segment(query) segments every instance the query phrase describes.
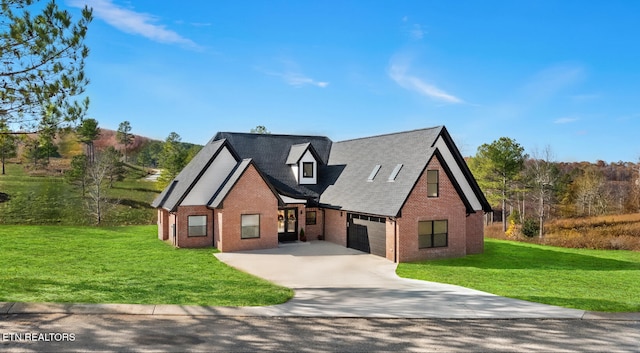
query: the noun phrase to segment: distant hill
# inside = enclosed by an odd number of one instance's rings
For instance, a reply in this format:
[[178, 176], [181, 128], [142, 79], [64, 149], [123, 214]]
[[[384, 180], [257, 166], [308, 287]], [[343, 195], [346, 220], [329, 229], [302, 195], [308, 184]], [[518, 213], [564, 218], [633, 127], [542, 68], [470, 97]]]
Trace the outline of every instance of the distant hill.
[[[103, 149], [107, 147], [112, 146], [118, 150], [122, 150], [124, 147], [123, 145], [117, 142], [116, 137], [117, 131], [108, 129], [100, 128], [100, 135], [98, 139], [94, 142], [94, 146], [99, 150]], [[150, 138], [134, 134], [134, 140], [132, 144], [128, 146], [128, 151], [135, 153], [139, 151], [147, 142], [155, 140]]]

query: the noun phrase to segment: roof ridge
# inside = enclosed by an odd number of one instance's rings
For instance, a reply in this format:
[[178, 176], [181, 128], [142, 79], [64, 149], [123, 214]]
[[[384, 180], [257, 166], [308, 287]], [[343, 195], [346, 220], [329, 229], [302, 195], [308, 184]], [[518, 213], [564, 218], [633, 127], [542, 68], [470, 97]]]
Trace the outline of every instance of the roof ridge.
[[362, 140], [381, 137], [395, 135], [410, 133], [414, 132], [430, 130], [441, 129], [445, 126], [443, 125], [437, 125], [439, 126], [435, 126], [427, 128], [422, 128], [410, 130], [402, 131], [395, 132], [370, 136], [356, 138], [345, 140], [338, 141], [335, 143], [349, 142], [358, 140]]
[[265, 134], [250, 133], [244, 132], [222, 131], [220, 131], [215, 135], [220, 134], [228, 134], [243, 135], [260, 136], [265, 135], [263, 136], [282, 137], [305, 137], [322, 138], [329, 139], [329, 137], [328, 136], [320, 135], [310, 135], [288, 134], [271, 134], [273, 133]]

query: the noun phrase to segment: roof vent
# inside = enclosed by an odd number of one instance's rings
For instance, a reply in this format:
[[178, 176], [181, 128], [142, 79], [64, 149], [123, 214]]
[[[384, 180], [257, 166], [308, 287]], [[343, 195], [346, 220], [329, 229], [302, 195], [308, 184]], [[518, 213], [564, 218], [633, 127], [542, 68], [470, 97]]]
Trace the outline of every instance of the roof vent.
[[367, 179], [368, 182], [372, 182], [377, 174], [381, 167], [381, 165], [375, 165], [371, 173]]
[[398, 174], [403, 166], [403, 164], [397, 164], [391, 173], [388, 179], [388, 182], [394, 182]]

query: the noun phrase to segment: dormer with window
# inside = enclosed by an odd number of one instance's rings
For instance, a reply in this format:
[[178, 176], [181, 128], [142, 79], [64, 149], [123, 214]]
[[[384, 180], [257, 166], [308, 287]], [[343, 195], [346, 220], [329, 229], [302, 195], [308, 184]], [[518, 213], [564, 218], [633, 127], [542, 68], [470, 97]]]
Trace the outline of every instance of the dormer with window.
[[309, 143], [292, 145], [290, 149], [286, 164], [290, 166], [295, 178], [299, 185], [313, 185], [317, 184], [318, 176], [318, 166], [320, 159], [312, 145]]

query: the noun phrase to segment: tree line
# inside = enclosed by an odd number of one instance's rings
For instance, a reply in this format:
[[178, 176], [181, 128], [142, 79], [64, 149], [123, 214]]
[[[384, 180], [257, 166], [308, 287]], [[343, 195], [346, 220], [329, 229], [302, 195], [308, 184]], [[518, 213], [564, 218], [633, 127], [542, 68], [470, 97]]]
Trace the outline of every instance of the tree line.
[[555, 162], [552, 148], [548, 146], [541, 150], [532, 150], [530, 154], [525, 153], [525, 149], [512, 138], [503, 137], [491, 143], [480, 145], [475, 156], [468, 158], [468, 164], [477, 181], [502, 223], [503, 231], [507, 231], [507, 222], [522, 224], [522, 232], [529, 236], [544, 236], [544, 222], [551, 218], [589, 216], [616, 213], [625, 213], [640, 212], [640, 163], [625, 162], [609, 163], [598, 161], [594, 163], [586, 162]]

